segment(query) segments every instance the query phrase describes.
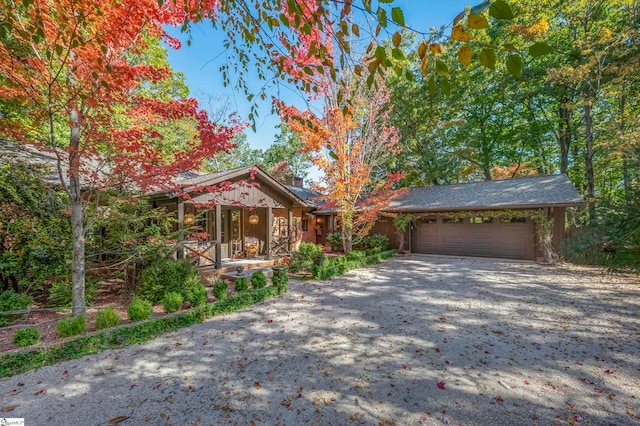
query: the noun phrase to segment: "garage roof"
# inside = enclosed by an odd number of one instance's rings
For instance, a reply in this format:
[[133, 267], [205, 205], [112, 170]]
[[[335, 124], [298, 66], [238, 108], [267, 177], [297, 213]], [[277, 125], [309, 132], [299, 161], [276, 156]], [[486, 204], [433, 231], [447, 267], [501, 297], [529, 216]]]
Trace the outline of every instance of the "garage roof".
[[562, 207], [583, 205], [585, 201], [565, 174], [519, 178], [452, 185], [420, 187], [403, 189], [404, 193], [392, 201], [385, 211], [434, 211], [473, 210], [517, 208], [528, 208], [554, 206]]

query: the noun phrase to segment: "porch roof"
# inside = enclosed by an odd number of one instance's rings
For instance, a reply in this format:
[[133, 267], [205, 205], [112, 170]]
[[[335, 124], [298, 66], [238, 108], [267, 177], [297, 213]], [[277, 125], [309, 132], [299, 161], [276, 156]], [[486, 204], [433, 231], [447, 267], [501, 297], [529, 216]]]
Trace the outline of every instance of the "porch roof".
[[[259, 207], [268, 204], [268, 197], [286, 200], [293, 207], [302, 207], [313, 208], [312, 204], [302, 198], [297, 194], [271, 176], [258, 165], [253, 165], [212, 173], [183, 175], [174, 182], [186, 193], [193, 193], [192, 202], [199, 203], [215, 202], [225, 205], [234, 205], [252, 207]], [[250, 193], [255, 189], [254, 182], [263, 193], [269, 190], [270, 194], [260, 194], [260, 196]], [[217, 187], [215, 191], [208, 191], [206, 187]], [[253, 197], [257, 199], [253, 203], [249, 200]], [[163, 193], [163, 195], [173, 198], [170, 194]], [[227, 182], [231, 185], [221, 185]]]

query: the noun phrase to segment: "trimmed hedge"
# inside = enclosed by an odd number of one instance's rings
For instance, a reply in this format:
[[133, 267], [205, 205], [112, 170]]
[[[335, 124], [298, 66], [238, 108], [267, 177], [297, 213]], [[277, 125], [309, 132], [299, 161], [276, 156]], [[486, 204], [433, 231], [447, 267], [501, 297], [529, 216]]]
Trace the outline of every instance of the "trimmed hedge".
[[341, 275], [351, 270], [360, 268], [367, 265], [379, 263], [381, 260], [389, 258], [395, 254], [395, 250], [382, 251], [378, 248], [360, 252], [353, 251], [344, 256], [339, 256], [326, 259], [324, 263], [312, 266], [312, 278], [316, 280], [326, 280], [334, 276]]
[[8, 353], [0, 357], [0, 377], [8, 377], [26, 372], [40, 367], [97, 353], [106, 349], [118, 349], [151, 340], [163, 334], [199, 323], [210, 317], [230, 313], [278, 295], [278, 288], [274, 286], [269, 286], [261, 289], [252, 289], [241, 294], [236, 294], [226, 299], [178, 313], [174, 315], [102, 331], [92, 335], [79, 337], [58, 346], [54, 346], [22, 352]]

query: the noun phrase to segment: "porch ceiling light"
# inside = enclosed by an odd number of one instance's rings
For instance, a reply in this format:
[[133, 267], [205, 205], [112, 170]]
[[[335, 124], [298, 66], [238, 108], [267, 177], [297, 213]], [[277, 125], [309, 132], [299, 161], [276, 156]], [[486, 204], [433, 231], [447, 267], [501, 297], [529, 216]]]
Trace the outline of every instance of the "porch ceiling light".
[[253, 213], [249, 216], [248, 221], [249, 219], [249, 224], [254, 225], [258, 224], [259, 220], [259, 216], [257, 214]]

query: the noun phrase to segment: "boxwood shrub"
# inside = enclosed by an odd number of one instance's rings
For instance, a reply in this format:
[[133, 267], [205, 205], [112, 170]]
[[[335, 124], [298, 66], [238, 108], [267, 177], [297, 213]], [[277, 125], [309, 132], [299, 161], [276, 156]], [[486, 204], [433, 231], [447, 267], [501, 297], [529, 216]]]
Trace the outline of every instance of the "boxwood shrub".
[[13, 343], [19, 347], [23, 347], [33, 345], [38, 343], [40, 339], [40, 334], [38, 329], [34, 327], [30, 327], [17, 330], [13, 336]]
[[144, 320], [150, 318], [153, 312], [153, 307], [152, 303], [139, 297], [135, 297], [127, 307], [127, 312], [128, 316], [131, 321], [139, 321]]
[[86, 315], [79, 315], [75, 317], [70, 316], [59, 320], [56, 326], [57, 336], [63, 338], [86, 333], [87, 329], [86, 320]]
[[99, 330], [107, 328], [114, 327], [120, 324], [121, 319], [117, 312], [113, 308], [110, 308], [99, 311], [96, 316], [95, 323], [96, 330]]

